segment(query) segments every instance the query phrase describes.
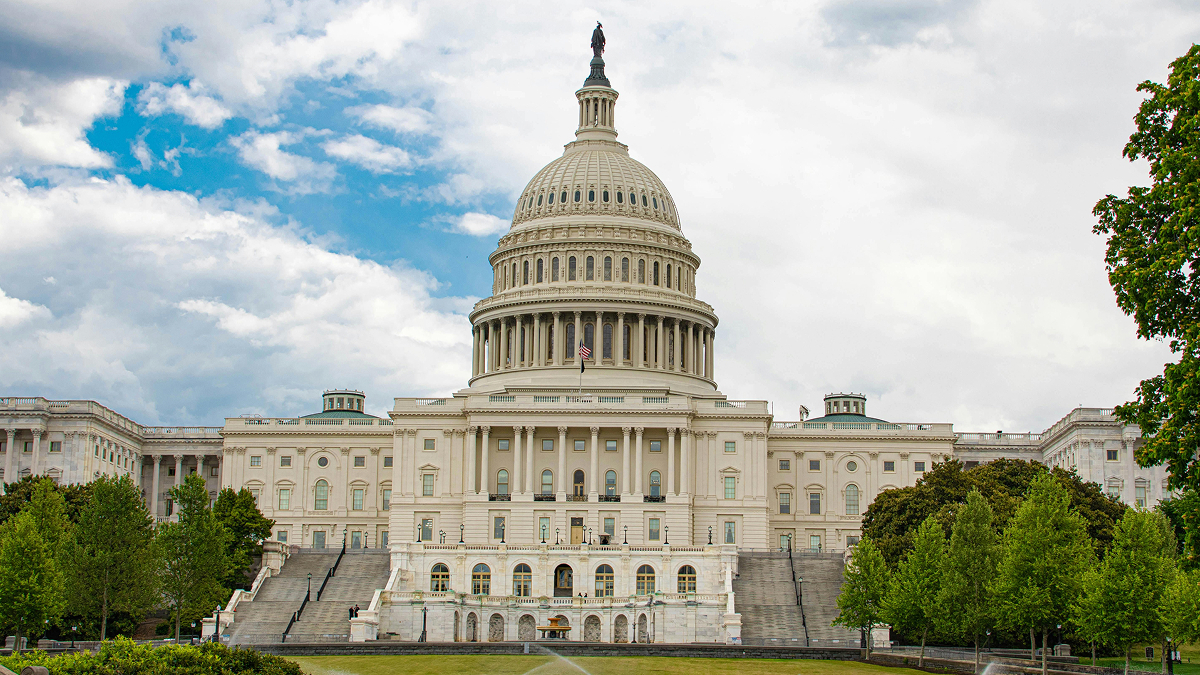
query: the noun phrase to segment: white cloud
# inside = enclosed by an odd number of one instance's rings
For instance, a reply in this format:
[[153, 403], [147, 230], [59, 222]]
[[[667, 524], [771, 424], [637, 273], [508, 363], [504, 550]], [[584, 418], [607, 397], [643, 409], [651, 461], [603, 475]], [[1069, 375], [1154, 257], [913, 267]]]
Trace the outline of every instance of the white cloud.
[[106, 78], [83, 79], [55, 85], [38, 78], [30, 78], [22, 82], [23, 87], [9, 90], [0, 101], [0, 162], [23, 167], [54, 166], [96, 168], [111, 166], [111, 158], [90, 145], [84, 134], [97, 118], [118, 113], [127, 83]]
[[180, 115], [191, 124], [208, 129], [218, 128], [225, 120], [232, 118], [233, 113], [214, 98], [204, 93], [205, 89], [201, 83], [193, 81], [186, 85], [177, 83], [169, 88], [158, 82], [149, 83], [138, 95], [138, 112], [145, 116], [158, 116], [173, 112]]
[[321, 147], [328, 155], [354, 163], [375, 173], [392, 173], [399, 169], [407, 168], [412, 165], [412, 160], [406, 151], [398, 147], [383, 144], [373, 139], [359, 135], [352, 135], [324, 142]]
[[454, 220], [452, 230], [474, 236], [485, 236], [499, 234], [508, 231], [511, 222], [486, 213], [469, 212]]
[[243, 163], [262, 172], [275, 179], [292, 184], [290, 190], [300, 193], [322, 192], [328, 190], [337, 170], [332, 164], [314, 161], [310, 158], [283, 150], [282, 146], [299, 143], [307, 134], [287, 131], [264, 133], [251, 130], [231, 139], [232, 145], [236, 148]]
[[346, 113], [358, 118], [368, 125], [379, 128], [387, 129], [399, 134], [424, 134], [432, 131], [432, 116], [424, 109], [413, 107], [396, 107], [383, 104], [377, 104], [366, 106], [357, 106], [346, 109]]
[[[248, 412], [285, 415], [311, 412], [318, 407], [321, 388], [352, 385], [369, 392], [373, 410], [379, 412], [396, 394], [445, 394], [462, 384], [469, 372], [470, 332], [465, 316], [471, 299], [432, 299], [435, 279], [405, 266], [389, 267], [321, 249], [292, 229], [273, 226], [252, 214], [223, 210], [182, 193], [135, 187], [125, 180], [80, 182], [39, 189], [9, 178], [0, 184], [0, 229], [8, 254], [24, 262], [6, 269], [6, 290], [23, 289], [17, 298], [0, 293], [0, 366], [5, 388], [61, 397], [93, 396], [143, 422], [219, 424], [220, 416]], [[58, 284], [42, 284], [40, 270], [54, 269]]]

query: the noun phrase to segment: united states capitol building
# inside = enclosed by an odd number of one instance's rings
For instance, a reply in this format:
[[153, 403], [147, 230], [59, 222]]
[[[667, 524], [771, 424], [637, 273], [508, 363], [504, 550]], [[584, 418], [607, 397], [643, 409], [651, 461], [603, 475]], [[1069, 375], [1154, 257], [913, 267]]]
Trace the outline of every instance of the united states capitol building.
[[[331, 557], [375, 571], [349, 576], [339, 597], [310, 602], [337, 605], [313, 635], [355, 639], [528, 640], [554, 616], [572, 627], [569, 639], [674, 642], [735, 642], [742, 638], [744, 608], [734, 588], [742, 557], [759, 548], [837, 554], [858, 541], [862, 513], [880, 491], [913, 485], [936, 463], [954, 457], [970, 466], [1007, 456], [1073, 469], [1126, 503], [1150, 507], [1166, 496], [1164, 468], [1138, 468], [1132, 455], [1140, 434], [1102, 408], [1076, 408], [1041, 433], [963, 433], [944, 422], [891, 422], [868, 415], [865, 395], [840, 393], [826, 395], [820, 417], [776, 421], [766, 400], [728, 400], [717, 387], [717, 312], [695, 294], [700, 259], [682, 229], [680, 213], [666, 186], [617, 139], [617, 96], [597, 55], [578, 98], [578, 128], [562, 154], [535, 175], [518, 198], [511, 226], [491, 255], [493, 294], [477, 303], [470, 315], [473, 349], [468, 386], [445, 398], [396, 398], [386, 420], [366, 413], [363, 391], [325, 391], [318, 412], [299, 418], [229, 417], [221, 427], [145, 427], [93, 401], [0, 398], [0, 468], [9, 483], [32, 472], [66, 483], [125, 473], [141, 482], [150, 510], [162, 521], [175, 516], [167, 491], [190, 472], [204, 476], [214, 497], [221, 487], [249, 488], [275, 526], [268, 562], [251, 592], [239, 591], [209, 625], [231, 636], [300, 633], [307, 619], [283, 627], [269, 608], [278, 603], [286, 617], [306, 592], [299, 581], [307, 568], [321, 578]], [[363, 607], [352, 621], [342, 607], [348, 602]]]

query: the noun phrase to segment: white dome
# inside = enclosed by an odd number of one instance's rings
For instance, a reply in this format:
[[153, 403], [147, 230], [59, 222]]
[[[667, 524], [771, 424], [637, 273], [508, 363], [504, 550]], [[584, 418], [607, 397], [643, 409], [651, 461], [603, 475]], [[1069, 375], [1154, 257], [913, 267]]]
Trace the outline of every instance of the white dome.
[[563, 156], [551, 162], [536, 174], [523, 191], [513, 217], [513, 228], [530, 221], [546, 218], [575, 215], [609, 215], [636, 218], [656, 222], [680, 230], [675, 204], [663, 182], [646, 166], [629, 157], [626, 146], [615, 141], [599, 140], [581, 140], [568, 144]]

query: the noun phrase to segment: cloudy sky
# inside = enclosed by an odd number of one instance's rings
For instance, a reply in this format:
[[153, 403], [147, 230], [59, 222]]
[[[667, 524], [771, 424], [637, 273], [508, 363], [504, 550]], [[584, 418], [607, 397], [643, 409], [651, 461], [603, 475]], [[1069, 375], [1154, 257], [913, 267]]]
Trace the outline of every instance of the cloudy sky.
[[823, 2], [608, 2], [603, 7], [568, 3], [203, 0], [6, 0], [0, 14], [0, 394], [95, 399], [145, 424], [215, 424], [244, 412], [280, 416], [314, 412], [323, 387], [363, 388], [373, 412], [381, 413], [395, 396], [445, 395], [465, 385], [469, 370], [469, 308], [491, 288], [487, 259], [526, 180], [573, 138], [576, 90], [585, 78], [594, 21], [606, 24], [608, 75], [621, 94], [617, 120], [622, 140], [669, 185], [701, 263], [698, 292], [719, 313], [716, 376], [730, 398], [770, 399], [778, 419], [795, 419], [801, 403], [815, 409], [828, 391], [864, 391], [872, 414], [891, 420], [953, 422], [959, 430], [1041, 430], [1077, 405], [1112, 406], [1171, 357], [1163, 345], [1136, 341], [1131, 321], [1115, 308], [1090, 210], [1099, 197], [1147, 181], [1145, 167], [1121, 159], [1144, 79], [1165, 80], [1168, 64], [1200, 37], [1200, 15], [1187, 1], [831, 0]]

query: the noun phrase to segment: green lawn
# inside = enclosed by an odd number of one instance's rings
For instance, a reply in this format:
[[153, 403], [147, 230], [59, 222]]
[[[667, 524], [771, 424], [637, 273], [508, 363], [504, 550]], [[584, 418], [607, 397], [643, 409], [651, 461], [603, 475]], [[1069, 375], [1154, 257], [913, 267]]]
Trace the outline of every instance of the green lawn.
[[578, 657], [569, 662], [546, 655], [512, 656], [501, 655], [473, 656], [324, 656], [293, 659], [310, 675], [416, 675], [444, 673], [490, 675], [548, 675], [588, 673], [592, 675], [630, 675], [645, 673], [695, 675], [703, 673], [747, 675], [875, 675], [910, 674], [915, 671], [844, 661], [690, 658], [662, 657], [629, 658], [623, 657]]
[[[1200, 675], [1200, 647], [1193, 645], [1184, 645], [1179, 649], [1183, 663], [1174, 665], [1173, 672], [1177, 675]], [[1145, 659], [1144, 645], [1139, 645], [1132, 650], [1131, 671], [1161, 673], [1161, 645], [1154, 645], [1156, 658], [1152, 661]], [[1124, 669], [1124, 659], [1120, 657], [1110, 658], [1097, 658], [1097, 665]], [[1080, 663], [1090, 665], [1091, 661], [1090, 655], [1080, 653]]]

